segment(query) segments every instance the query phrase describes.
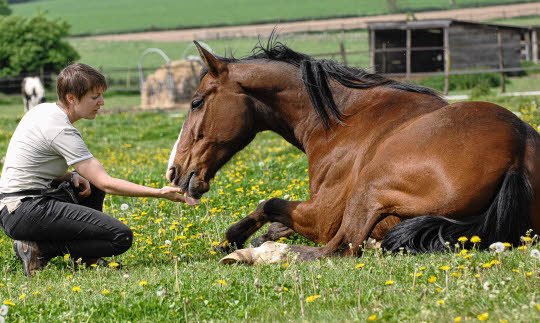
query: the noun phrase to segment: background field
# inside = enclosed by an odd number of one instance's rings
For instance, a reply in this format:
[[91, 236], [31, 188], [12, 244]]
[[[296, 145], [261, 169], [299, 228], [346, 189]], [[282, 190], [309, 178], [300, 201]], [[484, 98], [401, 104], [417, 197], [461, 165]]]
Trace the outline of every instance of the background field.
[[[330, 6], [326, 0], [310, 0], [308, 6], [306, 1], [296, 0], [237, 0], [221, 1], [209, 0], [189, 1], [163, 0], [136, 2], [129, 0], [121, 0], [109, 1], [105, 0], [83, 1], [59, 0], [46, 0], [11, 5], [13, 13], [22, 16], [34, 16], [38, 10], [46, 11], [48, 16], [64, 19], [73, 26], [70, 32], [74, 35], [169, 29], [249, 24], [264, 22], [276, 22], [337, 17], [364, 16], [389, 13], [390, 11], [385, 1], [357, 0], [334, 0]], [[451, 6], [449, 0], [397, 0], [400, 12], [468, 7], [535, 1], [489, 0], [456, 0], [456, 6]]]

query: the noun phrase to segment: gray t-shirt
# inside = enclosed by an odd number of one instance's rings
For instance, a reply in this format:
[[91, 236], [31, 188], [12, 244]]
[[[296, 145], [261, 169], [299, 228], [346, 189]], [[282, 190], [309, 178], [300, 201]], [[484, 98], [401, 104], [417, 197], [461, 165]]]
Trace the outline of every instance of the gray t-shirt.
[[[86, 146], [79, 131], [70, 122], [67, 115], [54, 103], [43, 103], [30, 110], [22, 119], [18, 125], [10, 141], [6, 155], [0, 180], [0, 193], [9, 193], [32, 189], [43, 189], [48, 188], [51, 181], [66, 174], [69, 166], [79, 162], [93, 157]], [[19, 200], [23, 197], [10, 197], [2, 199], [0, 206], [0, 210], [4, 203]]]

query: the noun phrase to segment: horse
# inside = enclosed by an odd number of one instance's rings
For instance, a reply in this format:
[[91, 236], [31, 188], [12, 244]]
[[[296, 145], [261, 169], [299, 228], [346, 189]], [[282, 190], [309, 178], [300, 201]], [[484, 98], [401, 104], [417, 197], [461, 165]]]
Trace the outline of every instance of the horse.
[[198, 199], [210, 189], [210, 180], [231, 157], [250, 143], [258, 132], [269, 130], [277, 133], [307, 155], [310, 199], [306, 201], [291, 201], [275, 198], [261, 202], [254, 211], [229, 228], [220, 247], [225, 251], [242, 247], [253, 233], [270, 221], [268, 232], [253, 240], [259, 244], [297, 233], [323, 246], [286, 245], [285, 249], [305, 261], [336, 255], [360, 256], [367, 238], [382, 240], [382, 248], [389, 252], [403, 250], [413, 253], [446, 252], [462, 237], [480, 236], [482, 241], [475, 246], [482, 249], [497, 241], [518, 244], [527, 230], [540, 231], [540, 176], [536, 172], [539, 168], [540, 137], [536, 130], [505, 108], [486, 102], [460, 102], [449, 104], [434, 89], [390, 79], [378, 74], [296, 52], [270, 36], [267, 44], [258, 43], [249, 57], [240, 58], [215, 56], [194, 42], [206, 67], [170, 157], [166, 177], [171, 185], [180, 187], [187, 197]]
[[46, 102], [46, 98], [44, 92], [44, 88], [39, 78], [37, 77], [25, 77], [22, 82], [21, 87], [22, 97], [23, 95], [24, 111], [26, 113], [32, 108], [41, 103]]

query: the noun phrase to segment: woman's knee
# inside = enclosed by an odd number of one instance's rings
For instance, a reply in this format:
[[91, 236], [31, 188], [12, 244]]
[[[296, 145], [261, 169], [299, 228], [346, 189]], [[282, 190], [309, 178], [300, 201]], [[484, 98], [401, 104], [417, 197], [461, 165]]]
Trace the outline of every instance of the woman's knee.
[[122, 228], [118, 234], [113, 242], [115, 249], [115, 254], [121, 254], [127, 251], [132, 246], [133, 242], [133, 233], [131, 229], [129, 227], [125, 226], [125, 228]]

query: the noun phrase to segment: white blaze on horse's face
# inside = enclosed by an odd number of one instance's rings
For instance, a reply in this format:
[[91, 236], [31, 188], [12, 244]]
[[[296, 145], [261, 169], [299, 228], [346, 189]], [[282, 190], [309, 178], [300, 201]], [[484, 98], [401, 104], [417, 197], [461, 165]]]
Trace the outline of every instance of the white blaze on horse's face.
[[171, 168], [173, 165], [177, 150], [177, 147], [179, 143], [184, 128], [184, 124], [183, 124], [177, 139], [173, 147], [169, 158], [168, 163], [166, 174], [168, 174], [166, 176], [170, 183], [171, 180], [170, 177]]

